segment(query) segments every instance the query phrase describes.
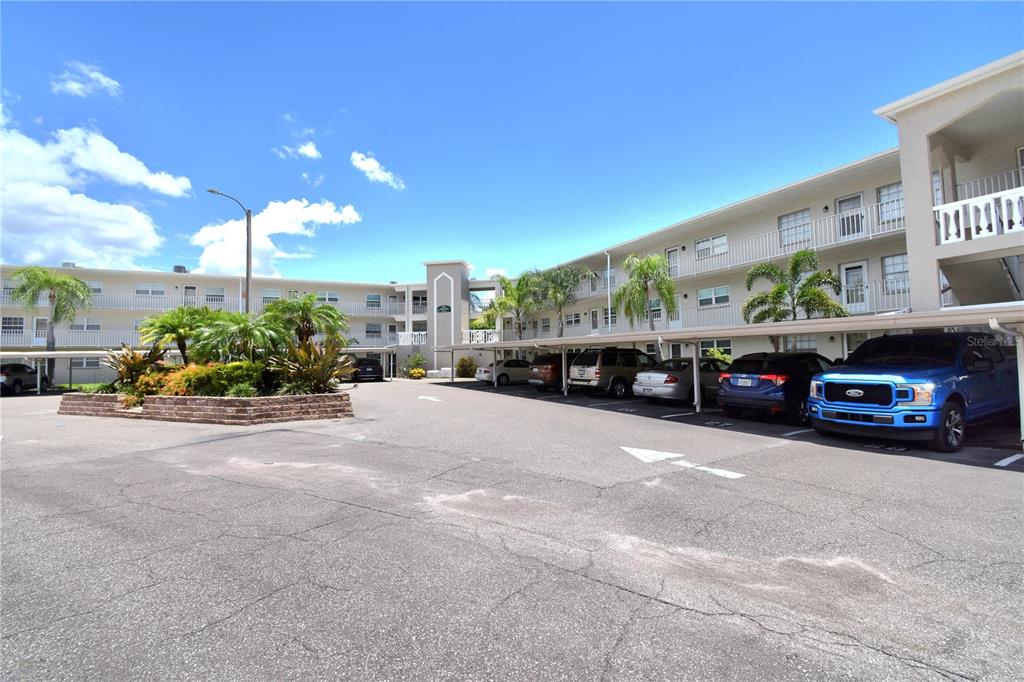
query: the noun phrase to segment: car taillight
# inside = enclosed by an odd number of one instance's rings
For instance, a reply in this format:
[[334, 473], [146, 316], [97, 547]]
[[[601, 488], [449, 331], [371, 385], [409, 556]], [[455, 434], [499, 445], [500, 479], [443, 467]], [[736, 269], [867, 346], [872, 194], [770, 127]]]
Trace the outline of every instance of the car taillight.
[[764, 375], [760, 375], [760, 379], [766, 381], [770, 381], [774, 383], [777, 387], [781, 387], [789, 378], [788, 375], [770, 374], [766, 374]]
[[728, 381], [730, 379], [731, 375], [730, 373], [726, 373], [722, 372], [724, 373], [720, 373], [719, 379], [720, 383], [724, 383]]
[[663, 383], [666, 384], [673, 384], [678, 383], [679, 379], [676, 376], [672, 375], [666, 375], [666, 376]]
[[600, 378], [601, 374], [601, 372], [600, 368], [596, 368], [594, 374], [595, 378]]

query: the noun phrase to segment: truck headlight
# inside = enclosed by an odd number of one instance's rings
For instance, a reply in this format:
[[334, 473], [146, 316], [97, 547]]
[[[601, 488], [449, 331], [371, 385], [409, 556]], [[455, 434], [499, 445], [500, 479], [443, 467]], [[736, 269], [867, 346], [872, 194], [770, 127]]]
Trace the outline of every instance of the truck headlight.
[[812, 381], [810, 385], [810, 398], [821, 399], [823, 398], [823, 381]]
[[898, 384], [896, 389], [904, 389], [909, 391], [914, 399], [908, 401], [904, 400], [899, 401], [899, 405], [918, 406], [927, 406], [933, 404], [935, 386], [932, 382], [922, 384]]

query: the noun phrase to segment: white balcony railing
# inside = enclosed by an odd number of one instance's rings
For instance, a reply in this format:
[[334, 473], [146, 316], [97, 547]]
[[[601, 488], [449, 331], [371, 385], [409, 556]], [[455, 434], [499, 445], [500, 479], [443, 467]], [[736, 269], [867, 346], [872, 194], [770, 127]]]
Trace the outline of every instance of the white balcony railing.
[[959, 201], [966, 200], [1006, 191], [1024, 186], [1024, 169], [1014, 169], [989, 176], [970, 180], [956, 186], [956, 196]]
[[[55, 333], [56, 349], [63, 350], [77, 348], [104, 349], [120, 347], [122, 342], [134, 347], [141, 346], [138, 332], [133, 330], [104, 330], [92, 331], [57, 329]], [[46, 338], [45, 333], [41, 336], [29, 331], [18, 333], [6, 333], [0, 334], [0, 347], [7, 348], [44, 348], [46, 344]]]
[[485, 344], [497, 342], [501, 340], [501, 334], [495, 330], [463, 330], [462, 335], [462, 343], [467, 344]]
[[940, 245], [979, 239], [1005, 234], [1024, 234], [1024, 188], [1018, 187], [1003, 191], [940, 205], [933, 208], [937, 240]]
[[427, 307], [428, 307], [426, 303], [412, 303], [412, 314], [425, 314], [427, 311]]
[[428, 343], [428, 333], [424, 331], [414, 331], [410, 332], [397, 332], [397, 345], [402, 346], [424, 345]]

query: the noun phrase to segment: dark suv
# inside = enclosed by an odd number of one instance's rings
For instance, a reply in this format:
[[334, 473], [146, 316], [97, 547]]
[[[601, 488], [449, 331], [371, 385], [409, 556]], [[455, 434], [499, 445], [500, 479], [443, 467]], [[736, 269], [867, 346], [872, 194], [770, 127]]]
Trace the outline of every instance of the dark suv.
[[637, 349], [608, 347], [603, 349], [588, 349], [576, 357], [569, 368], [568, 379], [570, 386], [607, 391], [615, 398], [623, 398], [629, 394], [637, 373], [653, 367], [656, 363], [655, 358]]
[[355, 371], [353, 378], [359, 381], [384, 381], [384, 371], [380, 360], [373, 358], [358, 358], [355, 362]]
[[814, 375], [832, 368], [834, 363], [820, 355], [809, 352], [770, 353], [762, 352], [745, 355], [737, 359], [721, 374], [717, 399], [727, 417], [740, 417], [748, 409], [784, 414], [791, 425], [801, 425], [808, 422], [807, 403], [811, 379]]
[[[528, 382], [539, 391], [545, 391], [551, 388], [562, 390], [562, 357], [560, 353], [538, 355], [530, 364]], [[572, 353], [566, 355], [569, 366], [574, 361], [576, 354]]]

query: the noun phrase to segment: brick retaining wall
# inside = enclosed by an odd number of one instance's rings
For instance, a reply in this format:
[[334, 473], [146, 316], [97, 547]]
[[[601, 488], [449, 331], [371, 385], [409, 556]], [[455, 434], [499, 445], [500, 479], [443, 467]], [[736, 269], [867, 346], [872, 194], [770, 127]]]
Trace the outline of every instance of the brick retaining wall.
[[93, 416], [113, 416], [184, 422], [247, 425], [264, 423], [351, 417], [353, 413], [349, 394], [345, 393], [259, 397], [252, 398], [212, 397], [147, 396], [141, 410], [123, 410], [118, 395], [69, 393], [62, 396], [59, 414]]

